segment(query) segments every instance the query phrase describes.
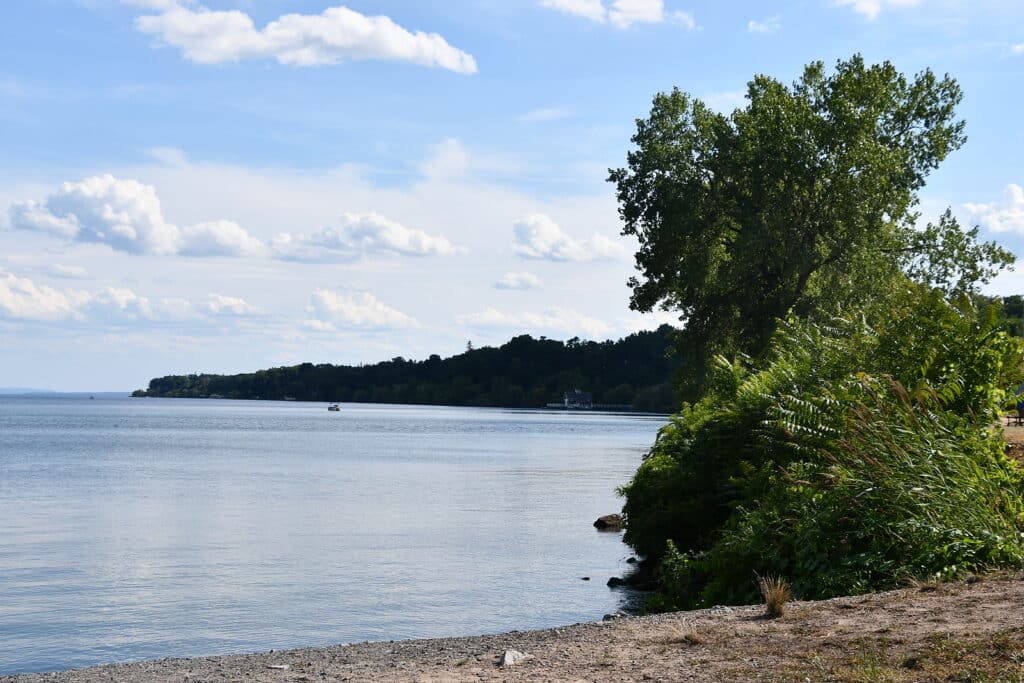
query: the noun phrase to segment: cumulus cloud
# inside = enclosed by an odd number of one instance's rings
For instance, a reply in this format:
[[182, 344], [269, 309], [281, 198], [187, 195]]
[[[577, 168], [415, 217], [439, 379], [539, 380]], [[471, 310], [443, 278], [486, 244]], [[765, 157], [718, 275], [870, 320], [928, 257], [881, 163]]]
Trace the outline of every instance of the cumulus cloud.
[[782, 28], [780, 16], [777, 15], [760, 21], [754, 20], [748, 21], [747, 30], [749, 33], [764, 34], [771, 34], [776, 32]]
[[262, 241], [254, 237], [235, 222], [224, 220], [207, 222], [185, 227], [182, 231], [179, 253], [183, 255], [198, 256], [257, 256], [265, 254], [267, 250]]
[[837, 6], [848, 6], [858, 13], [870, 20], [875, 20], [881, 13], [885, 9], [894, 8], [898, 9], [915, 7], [921, 4], [924, 0], [836, 0]]
[[81, 317], [80, 310], [90, 299], [88, 293], [75, 290], [62, 290], [36, 284], [31, 280], [19, 277], [9, 272], [0, 271], [0, 316], [8, 318], [32, 320], [55, 320]]
[[542, 288], [543, 282], [534, 274], [527, 272], [509, 272], [494, 284], [494, 288], [505, 290], [530, 290]]
[[77, 289], [57, 288], [37, 284], [29, 279], [0, 269], [0, 318], [49, 321], [70, 319], [83, 322], [116, 324], [146, 322], [200, 321], [225, 316], [237, 317], [257, 314], [259, 310], [241, 298], [214, 294], [199, 308], [185, 298], [151, 298], [122, 287], [109, 287], [91, 292]]
[[311, 304], [307, 310], [311, 317], [304, 323], [307, 328], [316, 331], [328, 332], [340, 329], [360, 329], [379, 330], [407, 328], [416, 326], [416, 321], [408, 315], [389, 307], [368, 292], [339, 292], [317, 288], [313, 294]]
[[132, 180], [123, 180], [107, 175], [87, 178], [79, 183], [65, 183], [42, 202], [28, 201], [15, 203], [10, 210], [10, 221], [14, 228], [39, 231], [80, 241], [104, 243], [116, 249], [130, 253], [174, 254], [180, 235], [178, 228], [165, 220], [154, 188]]
[[1024, 233], [1024, 188], [1016, 184], [1010, 184], [1004, 189], [1003, 201], [984, 204], [977, 204], [971, 203], [965, 204], [965, 208], [970, 212], [972, 220], [977, 222], [990, 231], [998, 233], [1009, 232]]
[[188, 60], [201, 64], [215, 64], [253, 59], [274, 59], [284, 65], [309, 67], [361, 60], [385, 60], [404, 61], [470, 75], [478, 70], [475, 59], [469, 54], [452, 46], [440, 34], [406, 30], [386, 16], [367, 16], [343, 6], [330, 7], [317, 15], [286, 14], [258, 29], [249, 14], [237, 10], [215, 11], [198, 4], [160, 0], [149, 7], [159, 13], [137, 17], [135, 24], [137, 30], [157, 37], [163, 43], [180, 49]]
[[312, 234], [296, 236], [286, 233], [281, 234], [271, 243], [274, 255], [284, 260], [312, 262], [340, 262], [356, 260], [365, 254], [388, 253], [406, 256], [447, 256], [461, 251], [445, 237], [438, 235], [431, 235], [421, 230], [408, 228], [373, 212], [361, 214], [344, 213], [338, 226], [326, 227]]
[[595, 235], [589, 239], [577, 240], [565, 234], [557, 223], [544, 214], [531, 214], [516, 222], [513, 226], [514, 241], [513, 246], [515, 252], [525, 258], [543, 260], [581, 262], [620, 257], [624, 252], [623, 246], [601, 235]]
[[212, 315], [245, 316], [257, 314], [259, 310], [240, 297], [227, 296], [218, 294], [211, 294], [208, 299], [205, 305], [205, 309]]
[[1024, 54], [1024, 43], [1019, 43], [1021, 44], [1016, 44], [1011, 46], [1011, 52], [1016, 55]]
[[459, 317], [459, 323], [470, 328], [489, 330], [511, 330], [521, 332], [525, 330], [535, 333], [561, 333], [594, 337], [607, 336], [611, 331], [611, 327], [601, 321], [581, 314], [575, 311], [561, 308], [553, 308], [541, 313], [506, 313], [491, 307], [480, 312]]
[[607, 5], [600, 0], [540, 0], [541, 6], [590, 20], [599, 23], [607, 23], [617, 28], [625, 29], [637, 24], [657, 24], [671, 21], [680, 25], [689, 30], [694, 30], [698, 27], [692, 14], [682, 11], [666, 12], [663, 0], [612, 0]]
[[91, 299], [89, 303], [89, 308], [103, 316], [112, 316], [129, 320], [153, 320], [157, 317], [150, 299], [136, 294], [130, 290], [122, 288], [107, 288]]
[[240, 256], [261, 253], [264, 245], [239, 226], [229, 221], [217, 221], [180, 228], [166, 220], [155, 188], [131, 179], [120, 179], [108, 174], [65, 183], [41, 202], [29, 200], [14, 203], [9, 211], [10, 222], [13, 228], [42, 232], [74, 241], [106, 244], [114, 249], [132, 254], [163, 255], [185, 254], [196, 256]]

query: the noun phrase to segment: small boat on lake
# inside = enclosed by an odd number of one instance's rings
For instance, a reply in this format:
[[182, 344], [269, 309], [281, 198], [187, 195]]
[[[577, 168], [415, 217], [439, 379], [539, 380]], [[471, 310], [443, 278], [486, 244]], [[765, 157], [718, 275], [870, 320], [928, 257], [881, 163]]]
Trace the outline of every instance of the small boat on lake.
[[333, 403], [328, 405], [328, 411], [334, 412], [338, 412], [340, 411], [340, 407], [337, 403]]

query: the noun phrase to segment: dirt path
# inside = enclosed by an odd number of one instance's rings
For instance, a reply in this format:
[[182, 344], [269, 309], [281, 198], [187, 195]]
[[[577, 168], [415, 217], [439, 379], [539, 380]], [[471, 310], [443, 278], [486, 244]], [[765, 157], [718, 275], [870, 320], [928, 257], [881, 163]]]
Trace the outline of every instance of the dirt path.
[[[115, 665], [70, 672], [0, 678], [3, 683], [131, 681], [433, 681], [927, 681], [1024, 681], [1024, 574], [999, 574], [979, 581], [923, 586], [899, 591], [818, 602], [791, 602], [785, 617], [765, 620], [762, 607], [723, 608], [575, 625], [558, 629], [466, 638], [377, 643], [232, 656]], [[500, 656], [510, 648], [533, 657], [510, 667], [498, 666]]]
[[1005, 438], [1007, 442], [1007, 451], [1011, 458], [1024, 462], [1024, 426], [1007, 426], [1004, 419], [1003, 427]]

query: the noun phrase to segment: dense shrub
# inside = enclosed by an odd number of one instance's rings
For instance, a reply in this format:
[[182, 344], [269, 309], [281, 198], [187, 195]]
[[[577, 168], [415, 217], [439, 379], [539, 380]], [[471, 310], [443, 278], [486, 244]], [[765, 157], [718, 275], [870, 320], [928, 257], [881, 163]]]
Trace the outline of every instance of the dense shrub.
[[651, 453], [624, 490], [628, 541], [640, 552], [660, 559], [661, 591], [651, 606], [665, 608], [752, 601], [758, 596], [757, 575], [783, 576], [801, 598], [823, 597], [889, 587], [906, 578], [946, 578], [968, 571], [1024, 563], [1024, 477], [1005, 456], [1001, 433], [994, 425], [1008, 386], [1020, 380], [1021, 343], [1005, 335], [991, 311], [976, 311], [966, 298], [952, 304], [937, 292], [912, 288], [873, 327], [862, 320], [841, 320], [828, 325], [791, 321], [778, 332], [763, 360], [717, 361], [712, 387], [698, 404], [686, 407], [662, 432]]

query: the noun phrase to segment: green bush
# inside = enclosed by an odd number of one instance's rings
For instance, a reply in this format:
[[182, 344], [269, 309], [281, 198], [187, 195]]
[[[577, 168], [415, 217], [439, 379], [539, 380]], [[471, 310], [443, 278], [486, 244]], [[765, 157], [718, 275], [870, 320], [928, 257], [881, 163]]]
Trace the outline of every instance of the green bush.
[[659, 609], [756, 600], [756, 575], [784, 576], [800, 598], [825, 597], [890, 587], [907, 578], [944, 578], [992, 567], [1024, 565], [1024, 481], [1018, 468], [1005, 457], [1001, 432], [994, 426], [1008, 386], [1020, 381], [1021, 345], [1001, 331], [992, 312], [975, 310], [966, 298], [951, 304], [939, 293], [912, 288], [873, 327], [863, 320], [841, 320], [827, 325], [792, 320], [778, 332], [762, 360], [717, 361], [710, 391], [696, 405], [686, 407], [664, 431], [630, 483], [624, 487], [627, 541], [642, 553], [659, 560], [660, 592], [651, 605]]

